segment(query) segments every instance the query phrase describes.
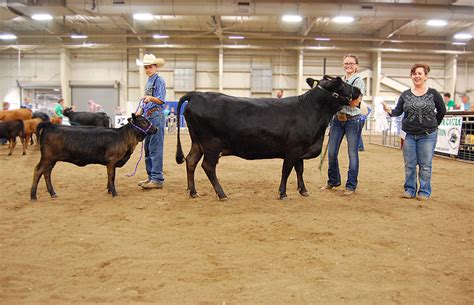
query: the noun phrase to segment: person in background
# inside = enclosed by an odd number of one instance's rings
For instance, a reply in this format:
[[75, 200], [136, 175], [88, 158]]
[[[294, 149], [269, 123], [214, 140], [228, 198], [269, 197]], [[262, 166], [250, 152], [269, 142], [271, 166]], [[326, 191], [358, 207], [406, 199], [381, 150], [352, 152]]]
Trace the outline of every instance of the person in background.
[[[432, 166], [432, 161], [437, 139], [437, 130], [446, 112], [446, 108], [442, 96], [434, 89], [428, 87], [426, 83], [430, 69], [429, 65], [422, 63], [415, 63], [411, 69], [411, 79], [413, 84], [412, 88], [403, 92], [399, 98], [396, 107], [393, 109], [384, 104], [384, 110], [391, 116], [398, 116], [403, 113], [402, 125], [402, 129], [406, 134], [405, 141], [403, 147], [403, 155], [405, 163], [405, 178], [403, 198], [414, 198], [417, 196], [418, 200], [428, 200], [432, 192], [431, 184]], [[418, 165], [418, 179], [415, 171]], [[417, 181], [419, 178], [419, 188]]]
[[284, 90], [282, 89], [278, 89], [276, 93], [276, 97], [278, 98], [282, 98], [284, 93]]
[[90, 112], [98, 112], [102, 111], [102, 107], [101, 105], [96, 103], [91, 99], [88, 101], [89, 111]]
[[443, 98], [445, 103], [446, 103], [446, 107], [448, 111], [450, 110], [454, 110], [455, 106], [455, 103], [453, 99], [451, 99], [451, 94], [447, 92], [443, 94]]
[[139, 182], [139, 185], [144, 189], [159, 189], [163, 188], [165, 179], [163, 173], [163, 158], [164, 136], [165, 118], [163, 113], [166, 95], [166, 85], [164, 79], [157, 74], [157, 69], [165, 64], [164, 58], [157, 58], [151, 54], [145, 54], [142, 62], [137, 59], [137, 64], [144, 67], [145, 71], [149, 78], [145, 87], [145, 93], [140, 103], [136, 114], [142, 115], [150, 121], [157, 129], [157, 133], [146, 136], [144, 145], [145, 149], [145, 156], [146, 170], [148, 176], [146, 180]]
[[[360, 151], [364, 151], [365, 149], [363, 141], [362, 132], [367, 119], [371, 112], [371, 108], [367, 105], [362, 101], [361, 103], [361, 114], [359, 130], [360, 136], [359, 134], [358, 150]], [[363, 104], [365, 104], [363, 108], [362, 106]], [[362, 109], [365, 108], [367, 109]]]
[[[9, 110], [10, 104], [9, 102], [5, 101], [4, 101], [2, 105], [2, 110]], [[2, 145], [6, 145], [8, 142], [7, 138], [0, 138], [0, 141]]]
[[464, 94], [461, 98], [463, 106], [463, 110], [466, 111], [471, 111], [471, 105], [469, 96], [466, 94]]
[[54, 114], [55, 116], [60, 118], [63, 119], [64, 115], [63, 117], [64, 103], [64, 99], [60, 98], [55, 106], [54, 110]]
[[29, 97], [25, 97], [24, 101], [20, 108], [23, 108], [32, 109], [31, 99]]
[[[332, 120], [330, 129], [328, 147], [328, 160], [329, 164], [327, 185], [320, 189], [332, 189], [342, 184], [338, 160], [338, 154], [343, 137], [346, 136], [348, 146], [349, 164], [348, 176], [346, 181], [344, 195], [353, 195], [356, 189], [358, 181], [359, 165], [359, 160], [358, 147], [360, 135], [360, 121], [361, 111], [358, 107], [362, 97], [350, 101], [350, 105], [346, 105], [336, 114]], [[349, 54], [343, 57], [343, 68], [345, 72], [344, 79], [347, 83], [360, 89], [362, 95], [365, 94], [365, 84], [361, 77], [357, 76], [359, 60], [357, 56]]]

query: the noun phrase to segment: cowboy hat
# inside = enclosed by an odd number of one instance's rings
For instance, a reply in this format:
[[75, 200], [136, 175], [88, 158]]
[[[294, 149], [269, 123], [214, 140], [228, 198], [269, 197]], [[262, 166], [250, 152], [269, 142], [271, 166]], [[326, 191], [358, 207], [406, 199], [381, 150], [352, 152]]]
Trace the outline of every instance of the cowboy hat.
[[136, 64], [139, 66], [152, 65], [154, 64], [158, 66], [159, 67], [163, 66], [165, 64], [165, 60], [162, 58], [157, 58], [152, 54], [145, 54], [143, 58], [143, 62], [138, 59], [136, 59]]

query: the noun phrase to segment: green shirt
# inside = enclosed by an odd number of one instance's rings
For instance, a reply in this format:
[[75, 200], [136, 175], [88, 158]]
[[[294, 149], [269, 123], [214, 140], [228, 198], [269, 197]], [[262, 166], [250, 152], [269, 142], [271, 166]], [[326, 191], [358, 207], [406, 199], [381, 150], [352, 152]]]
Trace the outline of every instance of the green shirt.
[[[353, 74], [349, 79], [345, 79], [346, 82], [354, 86], [355, 87], [359, 88], [362, 94], [365, 95], [365, 83], [362, 79], [361, 77], [357, 76], [357, 74]], [[355, 115], [359, 115], [361, 113], [360, 108], [356, 107], [352, 107], [345, 104], [340, 112], [343, 113], [353, 116]]]
[[60, 104], [56, 104], [54, 110], [54, 112], [58, 117], [63, 118], [63, 106]]
[[447, 110], [451, 110], [455, 108], [455, 104], [454, 100], [449, 100], [449, 102], [447, 104]]

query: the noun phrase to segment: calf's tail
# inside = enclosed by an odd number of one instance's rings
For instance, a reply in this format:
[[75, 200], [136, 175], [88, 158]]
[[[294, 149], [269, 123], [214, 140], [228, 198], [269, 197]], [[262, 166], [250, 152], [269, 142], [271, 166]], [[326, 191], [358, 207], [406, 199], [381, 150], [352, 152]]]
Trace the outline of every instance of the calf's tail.
[[41, 145], [43, 144], [43, 139], [44, 129], [49, 128], [47, 127], [52, 127], [53, 125], [51, 122], [47, 121], [48, 122], [43, 122], [39, 123], [37, 127], [36, 126], [36, 131], [35, 133], [37, 138], [37, 142]]
[[176, 157], [176, 161], [178, 164], [182, 164], [185, 160], [184, 155], [182, 149], [180, 138], [180, 121], [181, 107], [184, 102], [187, 101], [189, 102], [192, 95], [192, 92], [181, 97], [178, 103], [177, 110], [177, 146]]

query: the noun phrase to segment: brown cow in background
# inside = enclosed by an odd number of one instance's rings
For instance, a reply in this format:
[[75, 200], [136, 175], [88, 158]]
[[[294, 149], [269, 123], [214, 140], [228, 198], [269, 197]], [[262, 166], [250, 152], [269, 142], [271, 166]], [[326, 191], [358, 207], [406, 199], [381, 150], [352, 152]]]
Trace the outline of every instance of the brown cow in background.
[[24, 125], [24, 136], [27, 144], [31, 141], [32, 135], [35, 134], [37, 127], [43, 120], [40, 118], [33, 118], [35, 119], [25, 120], [23, 121]]
[[21, 109], [7, 110], [0, 110], [0, 121], [25, 120], [33, 119], [32, 118], [32, 109], [22, 108]]

